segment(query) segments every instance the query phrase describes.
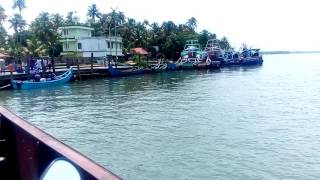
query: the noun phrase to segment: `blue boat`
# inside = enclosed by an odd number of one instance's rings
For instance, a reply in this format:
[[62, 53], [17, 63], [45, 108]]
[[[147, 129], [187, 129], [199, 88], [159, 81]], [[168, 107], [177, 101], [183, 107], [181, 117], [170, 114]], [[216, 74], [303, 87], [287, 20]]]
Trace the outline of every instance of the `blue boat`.
[[239, 66], [241, 64], [240, 57], [239, 53], [236, 52], [232, 50], [227, 50], [229, 51], [225, 51], [224, 54], [224, 59], [222, 63], [222, 65], [223, 67], [228, 66]]
[[172, 70], [176, 70], [180, 68], [180, 66], [179, 66], [175, 63], [171, 61], [170, 61], [168, 62], [167, 63], [167, 70], [171, 71]]
[[108, 63], [108, 69], [111, 75], [111, 76], [115, 77], [126, 76], [142, 74], [144, 73], [144, 69], [140, 68], [135, 68], [135, 67], [127, 69], [122, 69], [114, 68], [111, 63]]
[[72, 68], [69, 68], [68, 71], [67, 71], [61, 75], [57, 76], [56, 76], [54, 80], [51, 80], [51, 78], [45, 79], [46, 78], [42, 78], [40, 82], [36, 82], [32, 80], [23, 81], [17, 80], [12, 80], [11, 83], [13, 88], [16, 89], [20, 89], [24, 90], [29, 89], [43, 88], [47, 87], [56, 86], [62, 85], [70, 81], [72, 77]]
[[241, 54], [240, 63], [241, 61], [240, 65], [242, 66], [255, 65], [262, 65], [263, 61], [262, 54], [261, 56], [260, 49], [248, 49], [244, 48]]

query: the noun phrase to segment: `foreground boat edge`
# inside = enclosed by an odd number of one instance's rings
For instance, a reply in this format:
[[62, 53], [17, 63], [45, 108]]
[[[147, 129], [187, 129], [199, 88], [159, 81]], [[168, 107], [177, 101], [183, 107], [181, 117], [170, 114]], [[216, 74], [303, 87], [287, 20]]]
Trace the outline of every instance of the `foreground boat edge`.
[[[67, 159], [75, 165], [84, 179], [94, 179], [117, 180], [121, 178], [111, 172], [93, 161], [76, 150], [58, 140], [52, 136], [16, 115], [7, 109], [0, 106], [0, 132], [1, 146], [6, 147], [0, 149], [0, 156], [5, 156], [8, 162], [0, 162], [1, 163], [7, 163], [8, 167], [3, 169], [6, 170], [5, 174], [9, 177], [12, 173], [16, 178], [33, 179], [39, 179], [44, 170], [54, 159], [62, 157]], [[9, 152], [2, 152], [5, 150], [9, 150]]]

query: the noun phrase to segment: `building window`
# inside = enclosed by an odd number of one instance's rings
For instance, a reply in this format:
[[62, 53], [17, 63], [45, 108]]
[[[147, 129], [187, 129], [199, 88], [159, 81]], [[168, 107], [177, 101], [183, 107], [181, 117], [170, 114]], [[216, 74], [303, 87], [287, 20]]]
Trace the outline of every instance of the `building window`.
[[78, 43], [78, 49], [82, 49], [82, 44], [80, 43]]
[[69, 48], [69, 43], [67, 41], [65, 44], [65, 49], [68, 50]]
[[65, 29], [64, 28], [63, 33], [65, 36], [68, 35], [68, 31], [69, 30]]
[[108, 44], [108, 48], [110, 48], [110, 42], [106, 43]]
[[114, 43], [112, 41], [111, 46], [112, 49], [114, 47]]

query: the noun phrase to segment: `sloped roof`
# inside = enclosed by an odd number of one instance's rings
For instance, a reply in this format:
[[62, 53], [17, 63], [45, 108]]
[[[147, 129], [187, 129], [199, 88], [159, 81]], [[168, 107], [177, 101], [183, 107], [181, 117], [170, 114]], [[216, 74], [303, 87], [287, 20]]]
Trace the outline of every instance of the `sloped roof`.
[[145, 49], [141, 48], [133, 48], [130, 50], [137, 54], [142, 55], [148, 55], [148, 53]]

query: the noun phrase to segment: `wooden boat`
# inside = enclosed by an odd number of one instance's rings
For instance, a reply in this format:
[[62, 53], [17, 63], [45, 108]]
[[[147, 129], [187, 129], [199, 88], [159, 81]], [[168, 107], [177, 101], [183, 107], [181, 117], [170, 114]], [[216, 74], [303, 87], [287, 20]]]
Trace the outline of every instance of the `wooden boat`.
[[140, 68], [133, 67], [128, 69], [120, 69], [113, 67], [114, 66], [110, 63], [108, 63], [108, 69], [111, 75], [111, 76], [115, 77], [126, 76], [142, 74], [144, 73], [144, 69]]
[[[121, 178], [101, 166], [74, 149], [66, 145], [62, 142], [33, 125], [6, 109], [0, 106], [0, 120], [1, 124], [0, 129], [0, 175], [1, 179], [44, 179], [43, 176], [50, 165], [58, 160], [63, 159], [73, 164], [81, 176], [83, 180], [90, 179], [120, 180]], [[68, 175], [69, 171], [65, 167], [54, 173], [55, 177], [50, 179], [60, 179], [61, 175]], [[61, 178], [64, 179], [69, 179], [67, 178]]]
[[13, 88], [16, 89], [24, 89], [22, 90], [30, 89], [43, 88], [48, 87], [61, 85], [66, 83], [70, 81], [72, 77], [72, 68], [69, 68], [68, 71], [67, 71], [61, 75], [57, 76], [56, 77], [54, 80], [49, 79], [51, 78], [44, 79], [44, 81], [36, 82], [32, 80], [24, 81], [16, 80], [12, 80], [11, 83]]
[[180, 65], [181, 65], [182, 69], [190, 69], [194, 68], [194, 65], [197, 65], [199, 62], [201, 58], [202, 54], [202, 52], [200, 48], [200, 43], [199, 45], [198, 40], [187, 40], [184, 49], [181, 53], [181, 58], [178, 60]]
[[240, 64], [241, 66], [256, 65], [262, 65], [263, 61], [262, 54], [261, 56], [260, 49], [251, 49], [243, 48], [240, 59]]

